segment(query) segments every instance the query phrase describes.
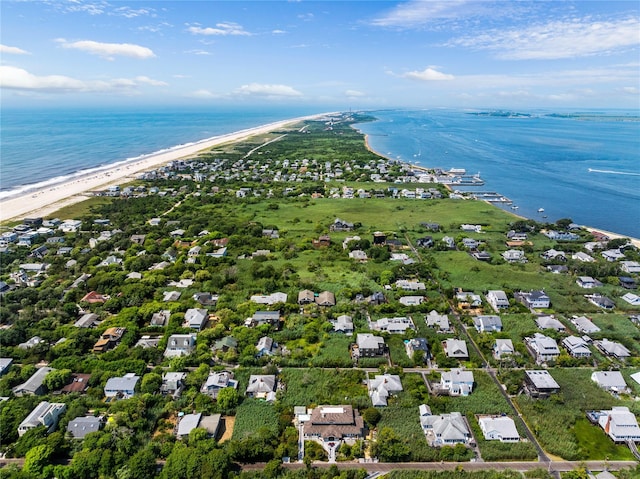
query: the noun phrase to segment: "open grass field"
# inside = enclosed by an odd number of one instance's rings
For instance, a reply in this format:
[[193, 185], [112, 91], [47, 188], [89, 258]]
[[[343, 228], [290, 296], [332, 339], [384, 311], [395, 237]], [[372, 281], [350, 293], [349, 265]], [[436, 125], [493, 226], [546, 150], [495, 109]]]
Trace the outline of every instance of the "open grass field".
[[[615, 405], [621, 405], [612, 396], [598, 387], [590, 378], [592, 370], [587, 368], [583, 369], [561, 369], [557, 368], [549, 371], [561, 388], [561, 393], [544, 400], [533, 400], [523, 395], [518, 396], [515, 400], [525, 420], [546, 451], [569, 460], [581, 460], [594, 458], [590, 455], [593, 450], [584, 449], [585, 440], [579, 435], [585, 427], [579, 422], [586, 418], [584, 414], [586, 410], [596, 410], [609, 409]], [[600, 428], [587, 429], [589, 441], [595, 443], [610, 441]], [[612, 449], [618, 453], [610, 455], [610, 459], [623, 459], [628, 457], [626, 447], [616, 446]]]
[[247, 398], [237, 408], [235, 423], [233, 428], [232, 439], [239, 440], [252, 436], [261, 429], [265, 428], [272, 433], [276, 433], [278, 429], [278, 417], [272, 404], [261, 400]]

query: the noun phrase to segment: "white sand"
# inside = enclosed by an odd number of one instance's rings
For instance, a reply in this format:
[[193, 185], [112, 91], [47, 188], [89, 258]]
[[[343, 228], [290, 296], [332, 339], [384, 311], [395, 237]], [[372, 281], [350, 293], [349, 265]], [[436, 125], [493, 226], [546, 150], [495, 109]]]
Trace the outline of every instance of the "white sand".
[[221, 144], [240, 141], [254, 135], [263, 134], [303, 120], [319, 118], [332, 113], [325, 113], [280, 121], [245, 130], [206, 139], [190, 145], [145, 157], [128, 163], [121, 163], [111, 168], [95, 172], [38, 190], [29, 191], [23, 194], [0, 201], [0, 221], [4, 221], [32, 216], [37, 217], [45, 217], [65, 206], [85, 200], [89, 197], [88, 192], [105, 189], [111, 185], [117, 185], [131, 181], [138, 174], [144, 171], [156, 168], [177, 159], [196, 156], [197, 153]]

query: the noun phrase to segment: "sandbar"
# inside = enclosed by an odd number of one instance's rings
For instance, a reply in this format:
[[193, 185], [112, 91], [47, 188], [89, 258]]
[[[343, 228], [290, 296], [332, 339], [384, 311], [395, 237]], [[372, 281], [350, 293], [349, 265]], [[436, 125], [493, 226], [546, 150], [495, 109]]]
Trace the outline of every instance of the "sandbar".
[[0, 222], [28, 217], [45, 217], [66, 206], [86, 200], [89, 196], [90, 191], [103, 190], [112, 185], [118, 185], [132, 180], [140, 173], [163, 165], [175, 160], [196, 156], [201, 152], [222, 144], [240, 141], [252, 136], [266, 133], [305, 120], [321, 118], [335, 113], [323, 113], [319, 114], [288, 119], [205, 139], [191, 144], [150, 155], [127, 162], [121, 162], [98, 172], [94, 171], [83, 176], [77, 176], [72, 179], [37, 190], [32, 190], [0, 201]]

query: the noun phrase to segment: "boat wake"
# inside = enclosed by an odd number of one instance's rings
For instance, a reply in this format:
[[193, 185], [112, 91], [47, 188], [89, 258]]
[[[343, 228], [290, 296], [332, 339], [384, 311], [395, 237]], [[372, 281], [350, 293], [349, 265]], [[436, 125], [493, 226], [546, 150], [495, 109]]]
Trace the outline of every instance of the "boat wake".
[[640, 173], [627, 172], [610, 170], [603, 170], [588, 168], [588, 171], [591, 172], [607, 174], [608, 174], [628, 175], [633, 176], [640, 176]]

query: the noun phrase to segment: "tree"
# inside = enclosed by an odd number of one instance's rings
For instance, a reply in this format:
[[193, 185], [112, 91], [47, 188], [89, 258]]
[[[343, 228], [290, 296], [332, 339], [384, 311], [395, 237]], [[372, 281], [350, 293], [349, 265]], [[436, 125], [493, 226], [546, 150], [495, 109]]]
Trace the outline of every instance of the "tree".
[[155, 477], [156, 473], [156, 458], [152, 451], [148, 448], [137, 452], [130, 459], [127, 464], [130, 473], [128, 477], [131, 479], [146, 479]]
[[381, 418], [381, 414], [377, 409], [373, 407], [369, 407], [363, 411], [362, 416], [364, 420], [369, 427], [370, 428], [374, 428], [377, 424]]
[[222, 389], [218, 392], [217, 399], [218, 404], [221, 409], [225, 411], [228, 411], [235, 408], [238, 405], [239, 399], [238, 391], [234, 388], [230, 387], [227, 387]]
[[67, 384], [68, 384], [72, 374], [71, 370], [67, 369], [57, 369], [59, 370], [54, 370], [47, 374], [43, 381], [43, 383], [49, 391], [54, 391], [60, 389]]
[[38, 477], [42, 474], [43, 470], [49, 463], [54, 451], [51, 447], [45, 444], [42, 444], [31, 448], [25, 457], [25, 463], [24, 461], [23, 471]]
[[151, 372], [143, 376], [140, 389], [142, 393], [147, 393], [152, 394], [156, 393], [159, 389], [162, 383], [162, 379], [161, 375], [157, 373]]

